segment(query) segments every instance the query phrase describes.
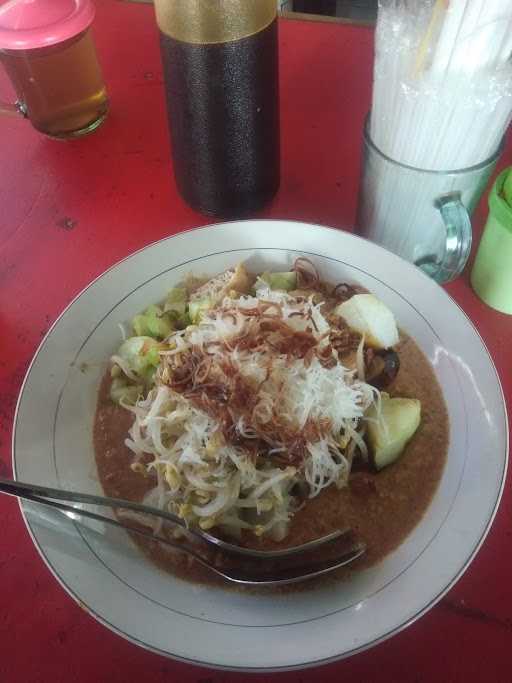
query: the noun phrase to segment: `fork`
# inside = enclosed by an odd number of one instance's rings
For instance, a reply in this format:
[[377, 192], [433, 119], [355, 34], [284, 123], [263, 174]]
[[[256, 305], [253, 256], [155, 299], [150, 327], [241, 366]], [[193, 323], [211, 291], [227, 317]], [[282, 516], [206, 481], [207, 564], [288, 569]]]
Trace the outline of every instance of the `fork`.
[[[366, 547], [364, 543], [353, 541], [351, 529], [337, 530], [327, 535], [303, 544], [279, 550], [260, 550], [241, 547], [220, 539], [197, 527], [187, 527], [185, 521], [170, 512], [131, 501], [60, 489], [0, 478], [0, 492], [37, 503], [54, 509], [82, 525], [87, 518], [109, 524], [165, 544], [192, 557], [202, 565], [225, 579], [241, 584], [258, 585], [277, 585], [301, 581], [325, 574], [348, 564], [364, 554]], [[228, 556], [238, 556], [240, 566], [220, 566], [211, 558], [204, 557], [197, 548], [155, 533], [152, 529], [145, 529], [114, 518], [57, 501], [67, 501], [90, 504], [117, 509], [127, 509], [162, 519], [186, 529], [188, 533]], [[311, 557], [312, 552], [324, 547], [336, 547], [336, 541], [340, 542], [341, 548], [336, 550], [328, 559], [316, 559]], [[306, 555], [306, 561], [290, 564], [287, 560], [296, 559], [298, 555]], [[243, 560], [260, 560], [245, 564]], [[262, 560], [270, 560], [270, 564]]]

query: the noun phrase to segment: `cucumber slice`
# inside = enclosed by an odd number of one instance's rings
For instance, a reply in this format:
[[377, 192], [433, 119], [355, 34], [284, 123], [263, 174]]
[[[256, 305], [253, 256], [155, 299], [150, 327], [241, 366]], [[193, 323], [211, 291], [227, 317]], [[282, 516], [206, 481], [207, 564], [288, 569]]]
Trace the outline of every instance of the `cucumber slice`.
[[260, 275], [260, 279], [268, 285], [271, 290], [276, 290], [291, 291], [297, 288], [297, 274], [292, 271], [288, 272], [265, 272]]

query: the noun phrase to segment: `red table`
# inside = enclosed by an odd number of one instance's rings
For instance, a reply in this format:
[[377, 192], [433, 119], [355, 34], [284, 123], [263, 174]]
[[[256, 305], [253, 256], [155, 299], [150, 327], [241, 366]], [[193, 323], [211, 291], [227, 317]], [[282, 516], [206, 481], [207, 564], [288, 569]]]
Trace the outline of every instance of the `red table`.
[[[96, 39], [113, 106], [106, 124], [87, 139], [64, 143], [40, 137], [25, 121], [8, 119], [0, 121], [0, 475], [11, 475], [10, 433], [16, 398], [28, 364], [42, 336], [64, 307], [89, 281], [122, 257], [150, 242], [183, 229], [208, 223], [208, 219], [192, 211], [179, 199], [170, 170], [170, 156], [156, 28], [151, 6], [110, 0], [97, 0]], [[371, 100], [372, 30], [339, 24], [282, 20], [281, 24], [282, 184], [276, 200], [261, 216], [298, 219], [345, 228], [353, 225], [358, 182], [362, 123]], [[175, 663], [137, 648], [100, 626], [66, 595], [41, 561], [26, 532], [15, 500], [0, 497], [1, 531], [0, 574], [0, 681], [7, 683], [45, 681], [175, 681], [179, 683], [242, 683], [247, 675], [215, 672]], [[369, 651], [339, 663], [300, 673], [279, 674], [284, 682], [333, 681], [512, 681], [509, 652], [512, 646], [512, 524], [512, 496], [506, 488], [501, 508], [486, 543], [463, 578], [429, 614], [400, 634]], [[447, 288], [476, 324], [495, 360], [508, 398], [512, 398], [512, 360], [509, 350], [512, 319], [486, 308], [472, 293], [466, 275]], [[277, 675], [250, 676], [254, 683], [277, 681]], [[499, 167], [512, 163], [512, 144], [508, 145]], [[486, 206], [481, 205], [476, 222], [481, 226]], [[0, 93], [9, 91], [2, 79]]]

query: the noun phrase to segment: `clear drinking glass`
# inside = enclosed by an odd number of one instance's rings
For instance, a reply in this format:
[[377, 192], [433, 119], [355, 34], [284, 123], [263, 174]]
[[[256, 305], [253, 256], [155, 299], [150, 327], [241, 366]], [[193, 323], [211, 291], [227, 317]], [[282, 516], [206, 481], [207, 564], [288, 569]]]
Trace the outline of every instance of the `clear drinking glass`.
[[91, 0], [9, 0], [0, 7], [0, 59], [13, 85], [18, 99], [15, 104], [0, 102], [0, 114], [9, 115], [21, 114], [29, 119], [33, 126], [41, 132], [53, 137], [64, 138], [76, 137], [92, 131], [102, 123], [108, 113], [108, 99], [90, 28], [94, 15], [94, 7]]
[[416, 168], [399, 163], [383, 154], [370, 139], [367, 123], [364, 133], [364, 154], [356, 223], [358, 233], [415, 264], [440, 283], [451, 281], [462, 272], [469, 256], [472, 237], [471, 216], [494, 170], [502, 149], [502, 144], [492, 157], [477, 165], [463, 169], [443, 171], [433, 171]]

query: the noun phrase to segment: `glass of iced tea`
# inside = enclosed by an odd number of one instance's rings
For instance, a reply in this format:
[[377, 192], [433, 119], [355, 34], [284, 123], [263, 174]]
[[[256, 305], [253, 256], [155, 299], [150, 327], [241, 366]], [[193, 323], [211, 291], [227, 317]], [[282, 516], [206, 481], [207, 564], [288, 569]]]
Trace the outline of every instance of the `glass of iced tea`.
[[90, 28], [95, 11], [91, 0], [9, 0], [0, 6], [0, 59], [15, 89], [17, 102], [12, 104], [0, 101], [0, 114], [26, 116], [37, 130], [52, 137], [66, 139], [84, 135], [96, 129], [104, 120], [108, 111], [108, 99]]

